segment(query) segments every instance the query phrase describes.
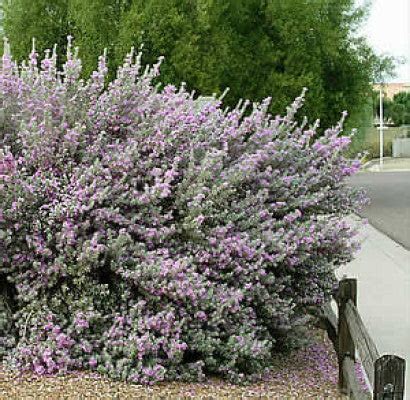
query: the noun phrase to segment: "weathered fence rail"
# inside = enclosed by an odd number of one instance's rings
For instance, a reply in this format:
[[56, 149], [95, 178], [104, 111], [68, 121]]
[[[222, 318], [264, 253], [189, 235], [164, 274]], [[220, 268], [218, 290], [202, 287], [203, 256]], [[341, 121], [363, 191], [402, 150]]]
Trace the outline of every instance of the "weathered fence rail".
[[[405, 383], [405, 360], [395, 355], [380, 355], [374, 342], [366, 328], [357, 309], [357, 279], [344, 278], [339, 283], [339, 287], [334, 297], [338, 307], [338, 317], [334, 312], [329, 302], [322, 307], [322, 320], [338, 356], [339, 370], [339, 387], [343, 393], [347, 394], [353, 399], [394, 400], [403, 400]], [[358, 356], [365, 372], [372, 391], [363, 389], [363, 385], [359, 382], [356, 372], [356, 366], [357, 356]]]

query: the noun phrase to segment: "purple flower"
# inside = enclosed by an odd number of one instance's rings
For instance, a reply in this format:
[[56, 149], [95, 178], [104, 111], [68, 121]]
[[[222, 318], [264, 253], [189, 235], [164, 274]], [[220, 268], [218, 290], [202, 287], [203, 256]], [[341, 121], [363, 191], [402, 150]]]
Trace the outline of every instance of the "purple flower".
[[97, 360], [94, 358], [90, 358], [89, 362], [88, 363], [91, 368], [95, 368], [97, 365]]
[[343, 121], [316, 138], [317, 124], [308, 128], [295, 122], [295, 114], [304, 102], [304, 93], [288, 108], [285, 116], [269, 116], [270, 97], [248, 110], [249, 101], [232, 110], [224, 110], [221, 100], [211, 99], [201, 106], [184, 87], [155, 86], [161, 62], [142, 70], [141, 55], [128, 54], [114, 81], [107, 85], [106, 54], [100, 57], [96, 71], [86, 80], [81, 80], [81, 65], [69, 37], [66, 61], [60, 70], [54, 51], [39, 60], [34, 48], [26, 64], [18, 66], [11, 58], [7, 42], [0, 71], [0, 88], [6, 128], [0, 151], [0, 210], [1, 272], [15, 289], [17, 309], [12, 319], [17, 328], [27, 327], [17, 342], [11, 333], [7, 338], [7, 356], [20, 368], [41, 374], [72, 371], [88, 367], [131, 382], [151, 384], [169, 378], [203, 380], [205, 371], [214, 371], [236, 382], [259, 377], [269, 364], [277, 341], [276, 331], [293, 333], [306, 305], [320, 305], [330, 294], [335, 281], [334, 267], [349, 261], [358, 247], [355, 230], [342, 220], [367, 202], [364, 195], [348, 188], [343, 181], [360, 168], [360, 163], [343, 157], [350, 140], [341, 135]]

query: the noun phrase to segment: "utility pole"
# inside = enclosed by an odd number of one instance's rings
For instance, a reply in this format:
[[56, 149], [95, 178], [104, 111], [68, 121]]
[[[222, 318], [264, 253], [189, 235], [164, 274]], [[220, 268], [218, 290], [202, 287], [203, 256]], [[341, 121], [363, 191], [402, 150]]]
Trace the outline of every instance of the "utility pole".
[[383, 159], [384, 131], [383, 133], [384, 125], [383, 104], [383, 84], [384, 83], [380, 82], [380, 92], [379, 96], [380, 100], [380, 110], [379, 114], [380, 118], [379, 130], [380, 130], [379, 136], [380, 144], [380, 153], [379, 164], [381, 170], [383, 167]]

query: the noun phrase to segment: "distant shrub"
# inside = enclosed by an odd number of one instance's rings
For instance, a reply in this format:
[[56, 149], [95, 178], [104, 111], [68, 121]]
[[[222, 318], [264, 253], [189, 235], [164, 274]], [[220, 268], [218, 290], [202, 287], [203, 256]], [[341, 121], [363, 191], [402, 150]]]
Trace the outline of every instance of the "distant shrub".
[[297, 98], [284, 117], [267, 115], [269, 100], [253, 105], [253, 111], [245, 117], [247, 102], [230, 111], [221, 109], [217, 98], [199, 106], [185, 89], [167, 86], [161, 90], [150, 82], [159, 75], [160, 62], [141, 72], [140, 55], [129, 54], [116, 79], [105, 88], [106, 58], [100, 57], [98, 68], [86, 82], [80, 80], [81, 64], [69, 42], [67, 60], [61, 72], [57, 70], [55, 52], [39, 61], [35, 50], [20, 68], [10, 59], [7, 44], [0, 73], [0, 94], [4, 112], [3, 128], [0, 133], [0, 230], [1, 238], [0, 279], [13, 300], [13, 327], [7, 331], [7, 361], [17, 368], [43, 374], [79, 369], [95, 370], [129, 382], [150, 383], [167, 379], [201, 380], [204, 374], [218, 374], [235, 381], [258, 378], [300, 321], [307, 306], [322, 304], [335, 284], [334, 268], [350, 260], [357, 245], [352, 239], [354, 232], [342, 218], [357, 208], [364, 197], [343, 184], [344, 178], [358, 170], [359, 162], [345, 159], [341, 154], [350, 138], [340, 136], [341, 123], [315, 141], [315, 127], [297, 126], [293, 118], [304, 97]]

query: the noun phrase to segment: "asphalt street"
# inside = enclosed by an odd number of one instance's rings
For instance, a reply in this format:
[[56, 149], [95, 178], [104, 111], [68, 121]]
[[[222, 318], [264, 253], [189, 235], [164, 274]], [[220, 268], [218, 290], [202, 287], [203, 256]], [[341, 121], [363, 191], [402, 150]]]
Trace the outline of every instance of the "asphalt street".
[[410, 172], [401, 171], [399, 172], [361, 172], [350, 178], [349, 184], [355, 187], [361, 187], [365, 189], [371, 201], [370, 205], [365, 207], [360, 213], [361, 217], [367, 218], [374, 227], [384, 233], [398, 243], [410, 251]]

